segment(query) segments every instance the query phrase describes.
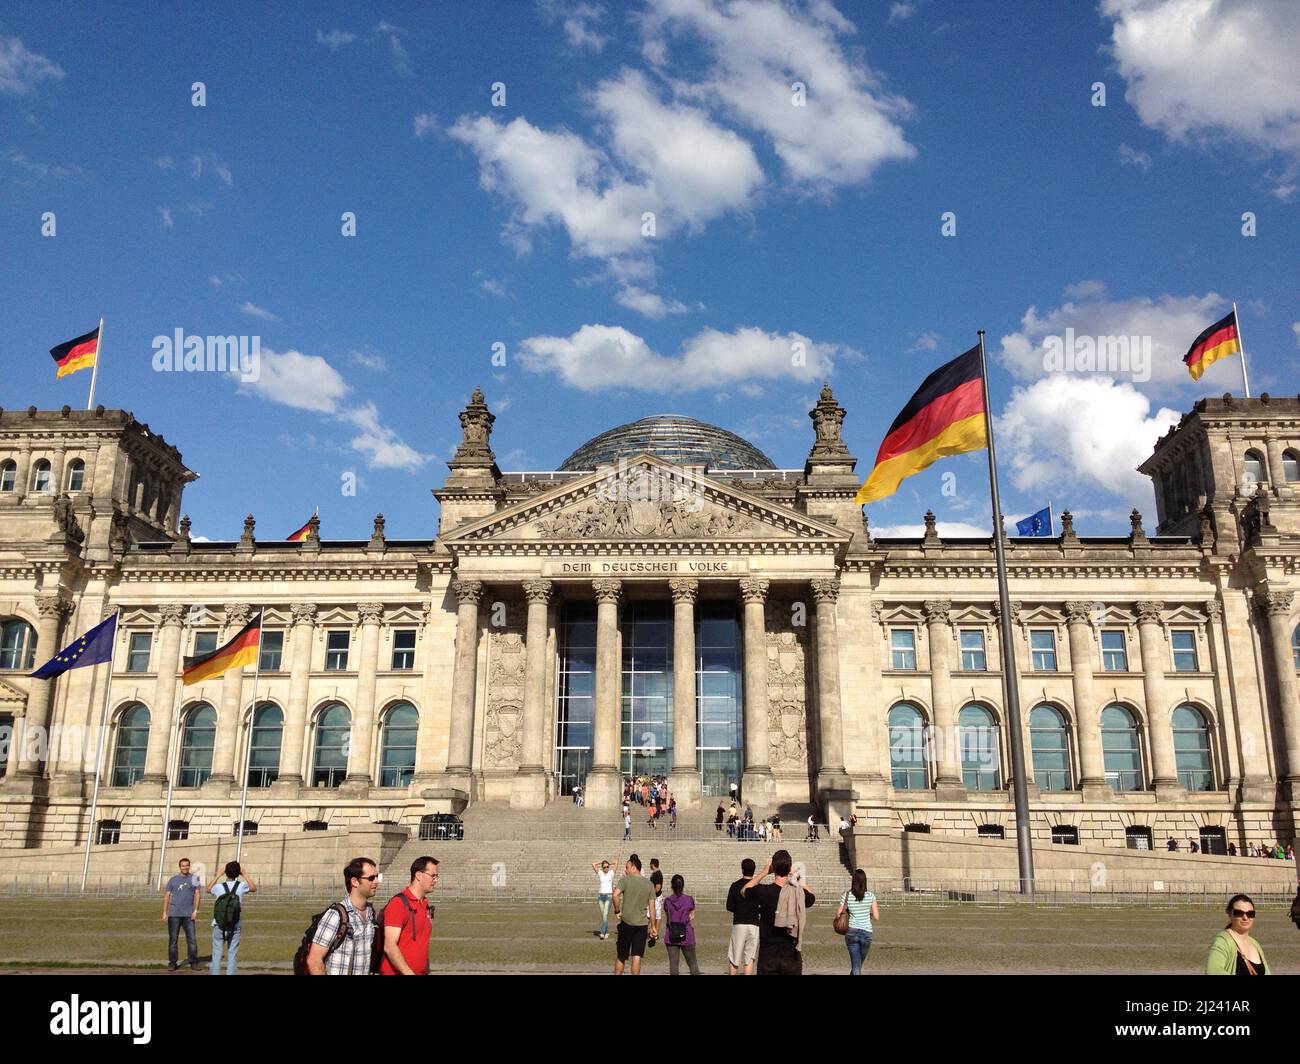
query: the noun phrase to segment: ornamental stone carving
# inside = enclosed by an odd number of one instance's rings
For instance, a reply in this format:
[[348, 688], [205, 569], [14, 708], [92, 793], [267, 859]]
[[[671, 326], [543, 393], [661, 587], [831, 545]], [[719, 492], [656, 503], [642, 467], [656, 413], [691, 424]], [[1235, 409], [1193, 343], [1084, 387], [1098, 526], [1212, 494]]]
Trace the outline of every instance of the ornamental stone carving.
[[364, 602], [358, 604], [357, 608], [359, 617], [363, 624], [368, 623], [377, 624], [383, 621], [384, 610], [383, 603], [373, 602]]
[[836, 578], [819, 578], [811, 581], [811, 587], [814, 598], [817, 603], [828, 602], [834, 604], [837, 600], [841, 582]]
[[1256, 606], [1269, 617], [1288, 615], [1291, 609], [1293, 598], [1293, 592], [1273, 591], [1257, 591], [1255, 595]]
[[455, 582], [453, 589], [461, 605], [472, 604], [477, 605], [481, 600], [483, 589], [482, 581], [458, 578]]
[[743, 578], [739, 583], [741, 594], [744, 602], [763, 602], [767, 595], [769, 587], [769, 581], [761, 578]]
[[524, 582], [523, 589], [526, 598], [529, 603], [536, 603], [549, 604], [553, 588], [553, 581], [542, 579]]
[[934, 600], [926, 600], [923, 605], [928, 623], [949, 626], [950, 620], [951, 600], [936, 599]]
[[[526, 641], [524, 631], [525, 617], [522, 603], [518, 600], [504, 601], [503, 624], [488, 628], [488, 667], [485, 720], [485, 760], [488, 768], [517, 768], [521, 762], [524, 690], [526, 679]], [[549, 584], [549, 581], [534, 581], [533, 584]]]
[[870, 612], [872, 623], [878, 626], [883, 626], [884, 622], [884, 607], [882, 602], [873, 601], [870, 605]]
[[688, 602], [693, 604], [697, 601], [699, 588], [699, 580], [692, 578], [673, 578], [669, 582], [673, 602]]
[[1208, 617], [1216, 622], [1220, 620], [1222, 616], [1222, 603], [1217, 599], [1213, 599], [1207, 601], [1204, 605], [1205, 611]]
[[522, 726], [523, 710], [522, 701], [508, 700], [489, 706], [486, 714], [485, 759], [490, 768], [517, 768], [520, 763], [522, 748]]
[[232, 603], [224, 606], [224, 614], [226, 625], [233, 628], [241, 628], [248, 623], [253, 611], [251, 604], [247, 603]]
[[617, 603], [620, 599], [622, 582], [616, 579], [597, 579], [592, 582], [592, 587], [598, 603]]
[[68, 611], [69, 605], [59, 594], [37, 594], [35, 601], [38, 614], [42, 618], [58, 618]]
[[167, 603], [160, 607], [161, 624], [166, 627], [180, 627], [183, 623], [189, 608], [181, 603]]
[[841, 430], [846, 412], [834, 398], [829, 383], [824, 383], [819, 399], [814, 408], [809, 414], [815, 428], [815, 441], [809, 457], [815, 458], [839, 456], [846, 456], [849, 452], [841, 437]]
[[1064, 604], [1068, 623], [1091, 624], [1093, 615], [1093, 603], [1078, 601], [1069, 601]]
[[1162, 620], [1161, 615], [1163, 605], [1159, 602], [1148, 600], [1136, 602], [1136, 611], [1138, 615], [1139, 624], [1160, 624]]
[[317, 605], [313, 603], [295, 603], [290, 606], [291, 619], [294, 626], [302, 625], [313, 626], [315, 622], [318, 609]]
[[807, 771], [807, 626], [794, 626], [794, 602], [785, 600], [768, 601], [765, 612], [765, 635], [767, 650], [769, 764], [774, 768]]
[[752, 534], [758, 526], [752, 519], [732, 511], [715, 508], [702, 509], [697, 503], [690, 504], [674, 501], [663, 501], [656, 504], [635, 504], [625, 499], [591, 502], [584, 507], [563, 510], [537, 522], [537, 527], [545, 537], [557, 539], [628, 538], [658, 539], [673, 538], [709, 538], [734, 537]]

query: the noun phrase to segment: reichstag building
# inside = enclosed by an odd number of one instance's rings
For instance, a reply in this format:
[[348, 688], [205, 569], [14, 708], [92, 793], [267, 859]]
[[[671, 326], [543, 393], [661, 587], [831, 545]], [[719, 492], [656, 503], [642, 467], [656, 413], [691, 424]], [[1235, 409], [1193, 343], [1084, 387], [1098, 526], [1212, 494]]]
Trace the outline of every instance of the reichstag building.
[[[193, 539], [181, 496], [194, 477], [178, 450], [125, 410], [0, 411], [0, 729], [13, 733], [0, 764], [0, 846], [15, 848], [156, 839], [171, 772], [175, 774], [172, 818], [192, 836], [230, 836], [238, 815], [244, 765], [250, 766], [249, 829], [264, 834], [390, 822], [406, 825], [477, 802], [532, 810], [584, 788], [589, 810], [614, 810], [626, 775], [667, 774], [682, 809], [706, 818], [733, 781], [758, 812], [809, 807], [878, 827], [1009, 838], [1014, 833], [992, 540], [940, 537], [930, 514], [920, 538], [875, 538], [854, 499], [862, 474], [842, 432], [846, 411], [825, 387], [813, 410], [804, 467], [783, 470], [738, 435], [682, 416], [658, 415], [612, 429], [581, 445], [552, 472], [501, 472], [489, 443], [495, 418], [477, 390], [459, 416], [464, 438], [439, 487], [440, 525], [434, 538], [390, 539], [379, 516], [369, 540], [323, 540], [316, 521], [302, 543], [260, 538], [252, 515], [236, 543]], [[1197, 835], [1213, 851], [1231, 839], [1291, 839], [1300, 780], [1296, 571], [1300, 542], [1300, 399], [1201, 399], [1141, 465], [1154, 486], [1155, 518], [1134, 512], [1126, 535], [1080, 537], [1065, 512], [1056, 537], [1007, 541], [1034, 838], [1144, 849]], [[25, 674], [113, 611], [120, 611], [97, 822], [89, 823], [95, 752], [83, 738], [100, 720], [109, 665], [75, 669], [49, 682]], [[255, 705], [252, 668], [183, 688], [181, 658], [227, 641], [260, 609], [264, 635]], [[855, 444], [874, 447], [878, 432], [859, 426]]]

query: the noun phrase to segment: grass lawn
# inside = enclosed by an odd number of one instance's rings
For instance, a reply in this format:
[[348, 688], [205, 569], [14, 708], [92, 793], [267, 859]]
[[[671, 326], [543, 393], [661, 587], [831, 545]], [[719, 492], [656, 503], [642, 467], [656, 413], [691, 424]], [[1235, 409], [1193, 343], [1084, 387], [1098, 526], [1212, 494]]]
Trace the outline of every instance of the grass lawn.
[[[1227, 918], [1207, 907], [1141, 907], [918, 905], [891, 906], [885, 902], [867, 965], [868, 973], [1198, 973], [1210, 942]], [[167, 939], [159, 900], [0, 897], [0, 971], [164, 971]], [[593, 936], [598, 914], [594, 903], [520, 904], [450, 900], [439, 903], [433, 931], [432, 970], [441, 973], [533, 972], [599, 974], [612, 970], [615, 937], [603, 942]], [[322, 903], [254, 897], [245, 903], [240, 971], [287, 972], [303, 931]], [[1263, 906], [1256, 933], [1276, 974], [1300, 973], [1300, 936], [1281, 906]], [[830, 926], [832, 907], [810, 909], [804, 952], [805, 971], [847, 975], [847, 951]], [[725, 973], [730, 918], [720, 905], [705, 905], [697, 915], [698, 960], [704, 973]], [[198, 925], [200, 958], [209, 958], [211, 906], [206, 904]], [[661, 945], [647, 951], [646, 973], [667, 974], [666, 949]]]

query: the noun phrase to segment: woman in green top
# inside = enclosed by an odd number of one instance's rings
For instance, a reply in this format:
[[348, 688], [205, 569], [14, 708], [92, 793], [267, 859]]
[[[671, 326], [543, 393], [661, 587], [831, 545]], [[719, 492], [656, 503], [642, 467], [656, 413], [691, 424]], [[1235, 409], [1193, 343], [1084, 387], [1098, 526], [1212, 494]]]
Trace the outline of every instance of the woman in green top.
[[867, 889], [867, 877], [861, 868], [854, 870], [850, 889], [844, 894], [837, 914], [847, 911], [849, 918], [849, 928], [845, 935], [845, 941], [850, 957], [851, 975], [859, 975], [870, 948], [874, 931], [873, 920], [879, 920], [879, 908], [875, 895]]
[[1230, 899], [1226, 908], [1230, 921], [1228, 926], [1215, 937], [1207, 957], [1205, 971], [1207, 975], [1266, 975], [1270, 973], [1262, 947], [1249, 933], [1253, 926], [1256, 914], [1256, 908], [1251, 897], [1239, 893]]

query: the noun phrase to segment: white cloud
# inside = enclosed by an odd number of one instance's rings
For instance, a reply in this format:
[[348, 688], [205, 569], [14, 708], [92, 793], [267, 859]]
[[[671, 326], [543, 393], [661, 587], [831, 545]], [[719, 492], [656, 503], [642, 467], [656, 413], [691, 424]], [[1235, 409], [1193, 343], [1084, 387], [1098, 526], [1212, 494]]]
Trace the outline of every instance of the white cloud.
[[1300, 345], [1300, 321], [1298, 321], [1292, 324], [1293, 333], [1296, 335], [1297, 344]]
[[196, 180], [200, 179], [204, 171], [205, 165], [228, 187], [233, 186], [233, 175], [228, 165], [213, 153], [196, 154], [191, 154], [190, 163], [190, 176]]
[[[1224, 312], [1225, 301], [1213, 291], [1204, 295], [1141, 297], [1124, 300], [1106, 300], [1101, 282], [1086, 282], [1072, 288], [1085, 296], [1077, 301], [1071, 300], [1042, 314], [1032, 305], [1025, 313], [1018, 331], [1002, 337], [999, 359], [1010, 372], [1021, 379], [1036, 379], [1044, 375], [1045, 338], [1064, 338], [1070, 328], [1076, 337], [1133, 337], [1150, 342], [1150, 380], [1163, 390], [1192, 383], [1181, 360], [1193, 339]], [[1216, 366], [1207, 370], [1207, 377], [1216, 373]]]
[[351, 423], [361, 430], [360, 434], [352, 438], [350, 442], [352, 449], [364, 455], [370, 468], [416, 470], [428, 462], [433, 456], [422, 454], [399, 439], [394, 431], [381, 423], [378, 410], [373, 402], [368, 402], [362, 406], [341, 412], [341, 419]]
[[917, 3], [905, 2], [901, 0], [894, 0], [890, 6], [888, 21], [891, 26], [911, 18], [916, 12], [918, 7]]
[[66, 76], [64, 70], [43, 55], [28, 51], [19, 38], [0, 36], [0, 94], [24, 96], [32, 94], [41, 80], [60, 81]]
[[335, 52], [344, 46], [353, 43], [358, 39], [356, 34], [335, 29], [326, 34], [318, 28], [316, 32], [316, 38], [317, 42], [328, 47], [330, 51]]
[[[798, 333], [777, 334], [750, 327], [726, 333], [708, 327], [685, 341], [679, 354], [667, 357], [652, 350], [645, 340], [621, 327], [589, 324], [567, 337], [537, 336], [523, 340], [520, 361], [529, 372], [554, 374], [567, 385], [589, 393], [619, 387], [658, 392], [688, 392], [746, 381], [786, 379], [811, 383], [832, 375], [836, 357], [855, 357], [857, 353], [840, 345], [816, 343]], [[794, 364], [795, 355], [800, 355], [804, 365]]]
[[254, 304], [250, 301], [246, 300], [236, 308], [243, 314], [271, 322], [277, 322], [281, 320], [280, 318], [271, 312]]
[[170, 207], [166, 206], [160, 206], [157, 208], [160, 218], [160, 223], [163, 228], [170, 230], [174, 229], [174, 222]]
[[50, 177], [61, 179], [69, 177], [80, 177], [84, 175], [82, 168], [76, 165], [70, 166], [43, 163], [32, 159], [22, 152], [15, 149], [8, 149], [5, 154], [6, 160], [19, 169], [35, 178], [42, 179]]
[[387, 370], [388, 366], [387, 361], [383, 356], [357, 350], [350, 352], [350, 359], [358, 365], [373, 372], [382, 372]]
[[174, 169], [176, 164], [173, 156], [165, 155], [154, 159], [152, 164], [159, 169]]
[[563, 31], [568, 42], [574, 49], [600, 52], [610, 38], [592, 27], [605, 19], [606, 11], [603, 5], [584, 2], [565, 2], [561, 0], [540, 0], [539, 6], [542, 16], [548, 23], [561, 22]]
[[214, 208], [214, 204], [209, 201], [196, 200], [188, 203], [186, 209], [191, 213], [199, 217], [201, 217]]
[[931, 351], [937, 349], [941, 341], [941, 337], [935, 332], [930, 329], [918, 335], [916, 339], [904, 352], [908, 354], [923, 351]]
[[223, 282], [220, 276], [214, 274], [209, 276], [208, 280], [211, 285], [216, 288], [222, 288]]
[[[643, 54], [655, 67], [666, 68], [668, 57], [667, 40], [691, 33], [704, 43], [712, 58], [699, 82], [674, 81], [679, 95], [722, 105], [738, 122], [767, 136], [790, 177], [798, 183], [822, 189], [865, 181], [886, 161], [913, 159], [916, 153], [898, 124], [910, 115], [913, 107], [905, 98], [884, 92], [878, 77], [861, 58], [846, 54], [839, 38], [852, 35], [856, 28], [827, 0], [797, 8], [772, 0], [754, 0], [744, 3], [701, 3], [697, 0], [650, 0], [648, 13], [642, 18]], [[806, 106], [795, 106], [791, 85], [798, 80], [807, 86]]]
[[[966, 522], [936, 519], [936, 531], [941, 538], [989, 538], [991, 524], [977, 525]], [[870, 526], [871, 535], [875, 538], [919, 539], [925, 535], [924, 522], [915, 524], [900, 524], [876, 526]]]
[[1102, 0], [1101, 14], [1113, 21], [1110, 51], [1127, 84], [1126, 97], [1143, 123], [1176, 140], [1200, 140], [1220, 150], [1223, 137], [1300, 157], [1300, 79], [1296, 75], [1296, 57], [1300, 47], [1300, 6], [1287, 0]]
[[1067, 285], [1063, 292], [1065, 298], [1072, 300], [1090, 299], [1104, 297], [1107, 292], [1107, 287], [1104, 281], [1093, 279]]
[[1122, 142], [1119, 147], [1118, 152], [1121, 164], [1134, 166], [1145, 173], [1151, 169], [1153, 161], [1149, 153], [1135, 149]]
[[1016, 487], [1023, 491], [1050, 490], [1060, 497], [1066, 488], [1101, 488], [1134, 504], [1151, 505], [1150, 480], [1135, 470], [1149, 456], [1157, 439], [1180, 420], [1179, 412], [1164, 407], [1152, 414], [1150, 400], [1130, 384], [1103, 378], [1082, 378], [1058, 374], [1014, 391], [995, 427], [1002, 466], [1009, 471]]
[[413, 135], [418, 139], [424, 139], [437, 131], [438, 126], [436, 113], [428, 112], [416, 114], [413, 118]]
[[400, 39], [405, 30], [381, 19], [372, 32], [371, 41], [376, 41], [387, 46], [391, 61], [396, 72], [403, 75], [409, 75], [412, 71], [410, 57]]
[[497, 298], [504, 298], [506, 295], [506, 287], [504, 282], [489, 278], [483, 278], [480, 283], [481, 290]]
[[267, 400], [295, 408], [329, 414], [337, 412], [339, 401], [352, 390], [339, 373], [324, 358], [314, 355], [307, 355], [295, 350], [278, 353], [263, 347], [261, 353], [259, 380], [241, 384], [241, 390]]
[[687, 305], [675, 299], [666, 300], [657, 293], [643, 289], [637, 286], [627, 286], [615, 295], [614, 300], [621, 305], [654, 320], [660, 320], [668, 316], [688, 313], [690, 309]]

